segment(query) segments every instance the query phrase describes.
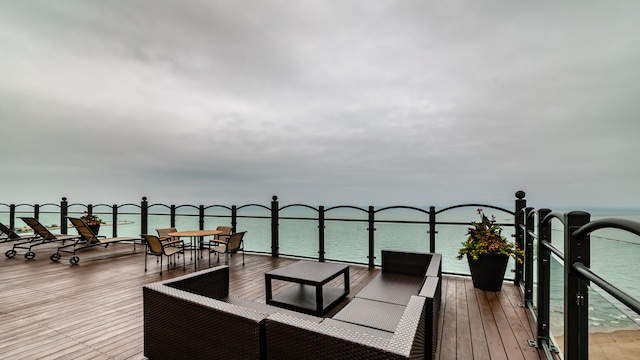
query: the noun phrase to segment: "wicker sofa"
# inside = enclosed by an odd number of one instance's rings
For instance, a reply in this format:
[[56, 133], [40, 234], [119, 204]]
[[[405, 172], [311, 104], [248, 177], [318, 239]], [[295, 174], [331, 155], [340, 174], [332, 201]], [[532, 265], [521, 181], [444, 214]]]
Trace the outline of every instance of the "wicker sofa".
[[312, 353], [314, 359], [422, 359], [434, 357], [437, 343], [438, 324], [441, 296], [441, 255], [382, 250], [382, 273], [375, 278], [364, 288], [341, 310], [331, 318], [325, 319], [320, 323], [314, 323], [297, 317], [279, 313], [271, 314], [266, 320], [266, 338], [268, 358], [281, 359], [303, 358]]
[[[144, 355], [150, 359], [203, 358], [247, 359], [283, 359], [308, 357], [332, 359], [343, 358], [388, 359], [432, 358], [435, 350], [441, 291], [440, 286], [441, 258], [440, 254], [423, 254], [389, 251], [383, 251], [383, 272], [355, 296], [350, 303], [332, 318], [320, 318], [256, 302], [229, 296], [229, 267], [222, 266], [143, 286], [144, 316]], [[374, 299], [378, 295], [400, 292], [414, 294], [402, 296], [406, 305], [387, 303], [388, 299]], [[350, 307], [351, 303], [362, 301], [371, 306], [366, 312], [359, 312], [362, 306]], [[401, 312], [397, 311], [388, 319], [380, 321], [389, 312], [385, 307], [396, 309], [395, 305], [402, 306]], [[378, 325], [371, 324], [371, 319], [378, 319]], [[412, 287], [412, 291], [399, 291]]]

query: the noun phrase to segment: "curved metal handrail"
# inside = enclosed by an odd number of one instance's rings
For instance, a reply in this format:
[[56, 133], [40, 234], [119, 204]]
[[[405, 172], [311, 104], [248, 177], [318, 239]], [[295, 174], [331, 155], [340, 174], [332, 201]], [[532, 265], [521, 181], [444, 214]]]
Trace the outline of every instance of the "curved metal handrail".
[[515, 216], [515, 212], [501, 207], [485, 204], [480, 204], [472, 203], [470, 204], [464, 204], [451, 206], [440, 210], [435, 212], [436, 215], [446, 211], [451, 210], [456, 208], [469, 207], [480, 207], [489, 208], [502, 211], [511, 215]]
[[340, 206], [335, 206], [325, 209], [325, 212], [327, 212], [330, 210], [342, 209], [347, 208], [358, 210], [365, 212], [368, 212], [368, 210], [359, 207], [347, 205], [338, 205]]
[[290, 204], [279, 208], [278, 211], [293, 207], [302, 207], [310, 209], [315, 211], [319, 211], [319, 208], [316, 208], [309, 205], [303, 204]]
[[561, 223], [564, 224], [564, 214], [559, 212], [551, 212], [542, 219], [541, 223], [546, 224], [548, 224], [552, 219], [556, 219], [560, 220]]
[[588, 267], [581, 263], [576, 263], [572, 266], [579, 274], [594, 283], [598, 286], [603, 289], [612, 296], [637, 313], [640, 314], [640, 302], [628, 294], [603, 279], [593, 272]]
[[604, 219], [592, 221], [582, 226], [578, 229], [573, 232], [572, 236], [578, 239], [582, 239], [589, 234], [594, 231], [607, 228], [613, 228], [627, 231], [635, 234], [640, 236], [640, 223], [633, 221], [625, 219], [609, 218]]
[[376, 213], [387, 210], [396, 209], [402, 209], [413, 210], [421, 212], [426, 214], [430, 214], [430, 211], [421, 208], [409, 206], [395, 205], [397, 206], [392, 206], [384, 207], [374, 211], [374, 213]]

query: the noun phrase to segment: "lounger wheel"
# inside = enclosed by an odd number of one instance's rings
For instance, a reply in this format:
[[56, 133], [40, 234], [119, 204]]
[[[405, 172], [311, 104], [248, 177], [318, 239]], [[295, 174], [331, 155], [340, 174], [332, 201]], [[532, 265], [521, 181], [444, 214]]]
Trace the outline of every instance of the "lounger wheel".
[[80, 258], [79, 257], [74, 255], [75, 256], [72, 256], [69, 260], [70, 264], [72, 265], [76, 265], [80, 260]]
[[50, 256], [50, 260], [54, 262], [58, 262], [60, 260], [61, 256], [59, 253], [55, 253]]
[[15, 250], [11, 249], [5, 252], [5, 256], [9, 258], [13, 258], [17, 253]]
[[24, 258], [27, 260], [31, 260], [35, 258], [36, 254], [34, 253], [36, 252], [30, 251], [24, 254]]

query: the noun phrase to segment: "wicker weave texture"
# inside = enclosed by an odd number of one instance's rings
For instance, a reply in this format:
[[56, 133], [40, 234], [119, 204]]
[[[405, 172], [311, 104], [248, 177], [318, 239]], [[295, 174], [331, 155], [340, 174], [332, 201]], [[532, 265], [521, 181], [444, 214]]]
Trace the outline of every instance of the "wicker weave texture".
[[151, 359], [200, 359], [213, 358], [236, 359], [258, 359], [264, 357], [264, 345], [263, 332], [265, 314], [261, 314], [255, 311], [163, 286], [159, 290], [149, 286], [143, 288], [144, 306], [144, 355]]
[[322, 360], [337, 359], [406, 359], [402, 354], [393, 353], [387, 350], [389, 340], [358, 332], [323, 324], [319, 324], [277, 313], [267, 318], [266, 327], [267, 359], [303, 359], [310, 358]]
[[208, 297], [215, 299], [219, 299], [229, 295], [229, 266], [219, 266], [219, 267], [213, 268], [183, 276], [164, 283], [167, 286], [188, 292]]

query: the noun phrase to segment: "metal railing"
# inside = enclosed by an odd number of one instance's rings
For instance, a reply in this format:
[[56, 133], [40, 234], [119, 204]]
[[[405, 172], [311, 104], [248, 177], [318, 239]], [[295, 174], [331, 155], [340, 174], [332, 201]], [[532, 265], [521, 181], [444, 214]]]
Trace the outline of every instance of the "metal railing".
[[[439, 221], [443, 215], [453, 210], [468, 207], [476, 208], [480, 207], [498, 210], [513, 216], [516, 212], [496, 206], [484, 204], [461, 204], [437, 210], [434, 206], [423, 208], [408, 206], [390, 206], [377, 209], [373, 206], [363, 207], [344, 205], [330, 207], [295, 204], [280, 206], [277, 196], [273, 196], [269, 205], [253, 204], [227, 206], [223, 205], [178, 205], [152, 204], [143, 196], [139, 204], [130, 203], [122, 204], [89, 204], [71, 203], [64, 197], [59, 204], [52, 203], [42, 204], [0, 204], [0, 214], [7, 213], [9, 218], [9, 227], [15, 230], [19, 215], [39, 218], [43, 214], [59, 216], [60, 222], [59, 232], [66, 235], [69, 231], [67, 217], [72, 216], [80, 216], [85, 210], [89, 215], [109, 216], [112, 223], [111, 236], [118, 237], [118, 219], [134, 216], [140, 219], [140, 235], [155, 231], [149, 228], [149, 218], [154, 217], [168, 217], [169, 227], [175, 227], [177, 217], [190, 217], [197, 221], [197, 228], [205, 229], [205, 222], [213, 218], [221, 218], [235, 230], [239, 221], [246, 219], [258, 219], [270, 221], [270, 253], [274, 258], [282, 255], [298, 257], [306, 257], [297, 253], [281, 253], [280, 244], [280, 222], [285, 221], [304, 221], [317, 223], [317, 257], [311, 257], [320, 261], [340, 259], [328, 259], [326, 255], [327, 238], [325, 232], [327, 224], [338, 222], [356, 222], [366, 227], [367, 239], [367, 261], [354, 263], [367, 265], [371, 268], [375, 267], [376, 237], [376, 226], [382, 224], [396, 224], [423, 225], [427, 229], [424, 235], [425, 246], [419, 251], [434, 252], [438, 250], [437, 242], [438, 226], [461, 226], [466, 231], [471, 221]], [[414, 213], [413, 220], [401, 219], [387, 219], [384, 214], [392, 210], [406, 210]], [[310, 216], [286, 216], [286, 210], [295, 208], [302, 208], [311, 212]], [[344, 210], [353, 211], [361, 215], [357, 217], [347, 218], [336, 214]], [[523, 202], [524, 193], [518, 191], [516, 203]], [[513, 227], [514, 223], [503, 223], [504, 226]], [[516, 282], [519, 275], [522, 271], [516, 271]], [[455, 239], [461, 242], [465, 239]]]
[[[532, 208], [521, 208], [516, 217], [516, 227], [520, 229], [519, 233], [525, 246], [524, 278], [520, 284], [523, 291], [525, 305], [537, 321], [537, 346], [544, 350], [548, 358], [553, 358], [552, 352], [559, 351], [553, 342], [550, 330], [551, 274], [551, 262], [553, 254], [562, 263], [564, 274], [564, 322], [563, 327], [564, 347], [564, 359], [588, 359], [589, 355], [588, 329], [589, 311], [588, 287], [593, 283], [636, 313], [640, 315], [640, 302], [631, 295], [616, 287], [591, 270], [591, 232], [602, 229], [618, 229], [640, 236], [640, 223], [624, 219], [610, 218], [592, 221], [589, 213], [581, 211], [574, 211], [562, 213], [543, 208], [536, 211]], [[552, 240], [552, 219], [559, 220], [563, 226], [563, 246], [560, 250]], [[534, 265], [538, 275], [536, 304], [533, 296], [534, 284]], [[537, 239], [537, 252], [533, 247]]]

